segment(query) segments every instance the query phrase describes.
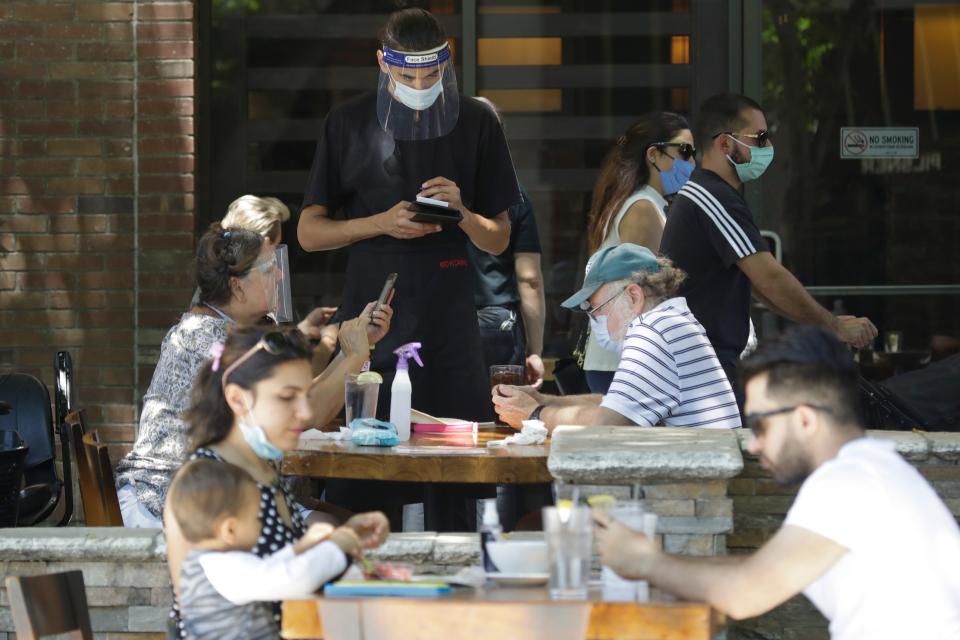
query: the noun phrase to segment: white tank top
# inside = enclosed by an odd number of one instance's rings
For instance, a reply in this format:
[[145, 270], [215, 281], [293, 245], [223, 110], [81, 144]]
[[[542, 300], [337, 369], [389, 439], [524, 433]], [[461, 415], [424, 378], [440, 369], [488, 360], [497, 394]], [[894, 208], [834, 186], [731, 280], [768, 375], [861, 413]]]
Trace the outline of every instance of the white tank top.
[[[644, 185], [626, 199], [615, 216], [610, 220], [604, 234], [604, 239], [598, 250], [622, 244], [619, 232], [619, 226], [624, 216], [631, 206], [641, 200], [646, 200], [652, 203], [656, 209], [662, 225], [667, 221], [664, 212], [667, 203], [660, 193], [650, 185]], [[588, 337], [586, 348], [583, 369], [593, 371], [615, 371], [619, 364], [619, 355], [599, 347], [592, 333]], [[592, 266], [592, 259], [586, 264], [585, 275]], [[648, 247], [653, 253], [658, 253], [659, 247]]]

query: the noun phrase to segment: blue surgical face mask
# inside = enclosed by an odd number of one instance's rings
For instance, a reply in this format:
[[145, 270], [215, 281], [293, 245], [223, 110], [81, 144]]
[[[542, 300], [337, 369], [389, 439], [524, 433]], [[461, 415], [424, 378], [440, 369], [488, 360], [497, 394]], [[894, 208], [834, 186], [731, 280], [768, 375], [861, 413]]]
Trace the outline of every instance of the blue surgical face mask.
[[737, 163], [728, 155], [726, 156], [733, 166], [741, 182], [747, 182], [759, 178], [765, 171], [772, 162], [774, 155], [774, 149], [772, 146], [756, 147], [745, 144], [729, 134], [725, 134], [736, 143], [748, 148], [751, 154], [751, 159], [744, 163]]
[[672, 168], [668, 171], [660, 171], [660, 178], [664, 191], [665, 195], [676, 194], [685, 183], [686, 183], [695, 167], [695, 163], [677, 158], [674, 158]]
[[284, 452], [268, 441], [264, 430], [260, 425], [253, 421], [252, 407], [244, 395], [244, 402], [247, 406], [248, 411], [247, 416], [239, 420], [239, 426], [244, 439], [258, 457], [262, 459], [273, 461], [278, 461], [282, 459]]
[[396, 99], [409, 108], [414, 110], [421, 111], [425, 110], [432, 106], [442, 92], [442, 84], [439, 80], [427, 89], [415, 89], [394, 80], [394, 95]]
[[605, 350], [619, 354], [622, 349], [622, 344], [614, 340], [609, 333], [608, 328], [607, 315], [596, 317], [590, 317], [590, 326], [591, 332], [599, 346]]

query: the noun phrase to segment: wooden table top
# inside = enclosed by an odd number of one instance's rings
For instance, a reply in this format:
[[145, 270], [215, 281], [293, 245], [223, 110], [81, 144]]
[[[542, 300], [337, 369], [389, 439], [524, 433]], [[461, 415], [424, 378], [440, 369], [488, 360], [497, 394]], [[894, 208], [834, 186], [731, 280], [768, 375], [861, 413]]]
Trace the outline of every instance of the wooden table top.
[[357, 446], [348, 441], [302, 439], [298, 449], [284, 454], [283, 473], [296, 476], [353, 479], [425, 482], [488, 483], [503, 484], [553, 482], [547, 466], [550, 444], [549, 439], [543, 445], [487, 447], [487, 442], [502, 439], [516, 432], [508, 427], [496, 427], [486, 423], [474, 434], [434, 434], [414, 433], [409, 441], [394, 447]]
[[[378, 638], [507, 638], [512, 639], [554, 637], [558, 630], [549, 628], [557, 624], [570, 624], [571, 614], [588, 616], [585, 638], [589, 640], [712, 640], [724, 618], [706, 603], [666, 602], [629, 603], [603, 602], [598, 592], [592, 591], [588, 601], [551, 600], [546, 588], [493, 588], [489, 589], [456, 589], [449, 595], [438, 598], [318, 598], [283, 602], [282, 635], [287, 640], [324, 639], [321, 607], [330, 615], [337, 613], [358, 616], [362, 606], [367, 636], [354, 636], [361, 639]], [[378, 618], [389, 621], [388, 632], [374, 632], [375, 623]], [[339, 635], [329, 630], [327, 640], [336, 640]], [[455, 637], [447, 626], [457, 629]]]

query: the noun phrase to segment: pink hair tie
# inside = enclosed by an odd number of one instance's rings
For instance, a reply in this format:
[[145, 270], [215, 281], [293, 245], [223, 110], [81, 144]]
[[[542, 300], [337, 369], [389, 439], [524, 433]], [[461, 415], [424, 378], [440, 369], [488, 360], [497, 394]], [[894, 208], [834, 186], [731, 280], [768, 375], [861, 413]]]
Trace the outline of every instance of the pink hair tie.
[[211, 345], [209, 352], [210, 357], [213, 358], [212, 371], [215, 372], [219, 370], [220, 366], [221, 358], [223, 354], [225, 345], [221, 342], [218, 342]]

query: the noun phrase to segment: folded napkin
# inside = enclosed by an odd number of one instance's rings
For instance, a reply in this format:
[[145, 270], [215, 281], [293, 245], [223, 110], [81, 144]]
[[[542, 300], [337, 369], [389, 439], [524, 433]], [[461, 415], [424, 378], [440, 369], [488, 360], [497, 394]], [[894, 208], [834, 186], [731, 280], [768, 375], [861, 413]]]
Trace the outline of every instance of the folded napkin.
[[339, 432], [324, 432], [317, 429], [309, 429], [301, 433], [300, 440], [349, 440], [351, 436], [349, 429], [341, 426]]
[[509, 436], [502, 440], [491, 441], [487, 443], [487, 447], [500, 446], [504, 446], [513, 444], [518, 445], [532, 445], [544, 443], [549, 432], [541, 420], [524, 420], [522, 423], [522, 430], [518, 433]]

